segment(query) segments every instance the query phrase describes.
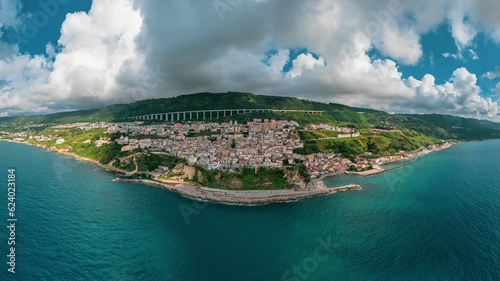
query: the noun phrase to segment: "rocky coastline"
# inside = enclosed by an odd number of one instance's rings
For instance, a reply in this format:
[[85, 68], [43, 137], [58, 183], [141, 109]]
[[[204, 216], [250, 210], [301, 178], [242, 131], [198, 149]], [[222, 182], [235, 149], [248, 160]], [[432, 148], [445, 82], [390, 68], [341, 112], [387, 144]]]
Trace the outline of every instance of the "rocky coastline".
[[207, 201], [213, 203], [217, 203], [235, 205], [263, 205], [273, 203], [291, 202], [309, 198], [317, 197], [331, 194], [338, 191], [355, 190], [359, 190], [362, 188], [358, 185], [351, 185], [335, 188], [327, 188], [322, 181], [316, 180], [313, 185], [317, 186], [317, 189], [303, 191], [285, 190], [230, 190], [207, 188], [184, 183], [180, 183], [175, 185], [167, 184], [156, 181], [139, 179], [124, 179], [118, 178], [114, 181], [146, 184], [162, 188], [171, 191], [176, 192], [182, 196], [193, 199], [203, 201]]
[[[184, 182], [177, 182], [173, 181], [166, 183], [151, 180], [139, 179], [132, 179], [116, 178], [114, 181], [146, 184], [162, 188], [166, 190], [178, 193], [182, 196], [196, 200], [206, 201], [216, 203], [235, 205], [262, 205], [280, 202], [290, 202], [332, 194], [338, 191], [357, 190], [362, 188], [358, 185], [351, 185], [335, 188], [327, 188], [322, 179], [315, 179], [308, 183], [306, 190], [294, 190], [290, 189], [282, 190], [233, 190], [217, 189], [198, 186]], [[105, 165], [95, 160], [90, 159], [68, 152], [68, 151], [42, 145], [25, 142], [19, 142], [1, 139], [4, 141], [31, 145], [76, 158], [78, 160], [89, 162], [109, 171], [113, 172], [123, 176], [130, 176], [129, 172], [114, 168], [111, 164]]]

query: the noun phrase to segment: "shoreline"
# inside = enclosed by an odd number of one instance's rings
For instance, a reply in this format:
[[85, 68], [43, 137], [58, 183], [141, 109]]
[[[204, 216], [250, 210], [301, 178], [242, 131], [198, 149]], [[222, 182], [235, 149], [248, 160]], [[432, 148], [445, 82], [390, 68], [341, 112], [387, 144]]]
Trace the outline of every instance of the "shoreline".
[[360, 190], [361, 186], [353, 184], [335, 188], [328, 188], [326, 187], [311, 191], [296, 191], [284, 189], [280, 190], [227, 190], [202, 187], [184, 183], [180, 183], [175, 185], [171, 185], [156, 181], [140, 179], [122, 179], [118, 178], [113, 181], [121, 182], [138, 183], [159, 187], [174, 192], [191, 199], [215, 203], [235, 205], [244, 205], [248, 206], [263, 205], [273, 203], [282, 203], [298, 201], [304, 199], [328, 195], [339, 191], [354, 190]]
[[[395, 170], [401, 168], [411, 165], [411, 163], [420, 157], [428, 154], [433, 152], [442, 151], [451, 148], [457, 144], [462, 143], [460, 142], [449, 145], [448, 147], [435, 150], [420, 151], [414, 156], [404, 159], [393, 161], [388, 162], [381, 165], [374, 165], [374, 169], [366, 171], [356, 172], [347, 171], [328, 173], [322, 175], [317, 179], [323, 180], [326, 178], [332, 177], [344, 174], [349, 175], [357, 175], [361, 176], [366, 177], [372, 176]], [[400, 163], [404, 163], [409, 161], [409, 163], [389, 169], [385, 169], [383, 166], [391, 164]]]
[[54, 148], [47, 148], [47, 147], [43, 145], [39, 145], [26, 142], [20, 142], [4, 139], [0, 139], [0, 141], [4, 141], [13, 143], [24, 144], [40, 148], [59, 153], [64, 155], [73, 157], [77, 160], [89, 162], [96, 165], [109, 171], [115, 172], [119, 172], [121, 171], [117, 171], [108, 169], [107, 165], [104, 165], [95, 160], [94, 160], [87, 158], [74, 154], [61, 150]]
[[[411, 165], [411, 163], [409, 163], [403, 165], [388, 169], [384, 169], [383, 167], [377, 166], [380, 168], [375, 168], [371, 170], [359, 172], [347, 172], [345, 173], [349, 175], [353, 174], [358, 175], [365, 177], [375, 176], [376, 175], [388, 172], [401, 168]], [[393, 163], [389, 163], [387, 164], [391, 164]]]
[[[354, 184], [341, 187], [331, 188], [326, 187], [322, 179], [314, 179], [309, 183], [313, 186], [312, 190], [297, 191], [289, 189], [273, 190], [227, 190], [196, 186], [196, 185], [183, 182], [169, 184], [151, 180], [143, 179], [125, 179], [117, 178], [112, 181], [122, 182], [139, 183], [157, 187], [170, 191], [175, 192], [184, 197], [195, 200], [207, 201], [213, 203], [233, 205], [245, 205], [249, 206], [258, 205], [263, 205], [273, 203], [282, 203], [291, 202], [332, 194], [339, 191], [354, 190], [361, 190], [361, 186]], [[109, 165], [105, 165], [97, 161], [55, 148], [48, 148], [43, 145], [32, 144], [27, 142], [19, 142], [11, 140], [0, 139], [2, 141], [29, 145], [55, 152], [75, 158], [77, 160], [89, 162], [106, 170], [117, 174], [117, 176], [129, 176], [129, 173], [116, 168]]]

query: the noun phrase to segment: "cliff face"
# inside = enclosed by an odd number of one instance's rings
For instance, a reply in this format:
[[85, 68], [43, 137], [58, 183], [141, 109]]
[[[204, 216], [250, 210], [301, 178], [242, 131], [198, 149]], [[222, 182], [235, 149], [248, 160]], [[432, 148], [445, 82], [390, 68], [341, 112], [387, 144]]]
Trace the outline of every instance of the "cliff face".
[[[194, 167], [187, 165], [183, 163], [179, 163], [174, 167], [169, 175], [169, 179], [174, 180], [183, 180], [196, 181], [201, 184], [205, 184], [205, 177], [203, 173]], [[238, 178], [236, 176], [228, 178], [221, 178], [219, 174], [215, 178], [215, 184], [225, 187], [236, 189], [241, 189], [245, 184]]]
[[[171, 171], [168, 176], [168, 179], [179, 181], [193, 181], [205, 186], [216, 186], [234, 189], [241, 189], [247, 185], [250, 185], [254, 189], [276, 189], [276, 176], [270, 175], [255, 175], [251, 183], [247, 177], [245, 182], [241, 175], [237, 174], [223, 173], [219, 172], [211, 173], [214, 177], [208, 180], [209, 182], [203, 172], [192, 166], [182, 163], [178, 163]], [[284, 176], [286, 179], [286, 184], [283, 188], [306, 191], [304, 190], [315, 190], [319, 188], [313, 185], [308, 188], [300, 176], [298, 170], [294, 169], [295, 170], [286, 170]]]
[[317, 180], [312, 180], [306, 185], [307, 190], [311, 191], [322, 190], [326, 190], [328, 189], [324, 182], [321, 180], [319, 180], [315, 179]]
[[242, 188], [244, 185], [244, 183], [242, 181], [235, 177], [233, 177], [229, 179], [218, 179], [217, 182], [220, 186], [229, 187], [229, 188], [238, 189]]
[[195, 167], [192, 167], [187, 165], [183, 163], [178, 163], [172, 170], [170, 174], [170, 179], [175, 180], [193, 180], [194, 177], [197, 172]]

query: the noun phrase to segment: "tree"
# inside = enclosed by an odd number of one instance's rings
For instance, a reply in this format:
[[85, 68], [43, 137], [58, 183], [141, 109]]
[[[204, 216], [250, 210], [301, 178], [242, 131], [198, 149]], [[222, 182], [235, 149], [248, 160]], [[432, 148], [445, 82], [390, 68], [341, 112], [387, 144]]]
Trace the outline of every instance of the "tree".
[[236, 143], [234, 137], [232, 140], [231, 148], [235, 148], [236, 147]]

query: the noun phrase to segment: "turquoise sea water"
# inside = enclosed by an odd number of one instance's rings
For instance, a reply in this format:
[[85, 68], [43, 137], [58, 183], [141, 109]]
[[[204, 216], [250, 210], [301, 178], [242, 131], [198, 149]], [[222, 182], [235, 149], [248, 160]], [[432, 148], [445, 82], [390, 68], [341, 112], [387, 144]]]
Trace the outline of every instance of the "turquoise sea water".
[[[361, 183], [363, 190], [342, 192], [328, 196], [291, 203], [251, 207], [202, 204], [161, 189], [144, 185], [112, 182], [114, 175], [88, 163], [26, 145], [0, 142], [0, 245], [0, 280], [321, 280], [500, 280], [500, 140], [459, 144], [451, 149], [423, 156], [409, 166], [387, 173], [367, 178], [348, 176], [327, 179], [327, 184], [332, 187], [349, 183]], [[7, 168], [16, 168], [17, 183], [16, 198], [16, 274], [7, 273]]]

